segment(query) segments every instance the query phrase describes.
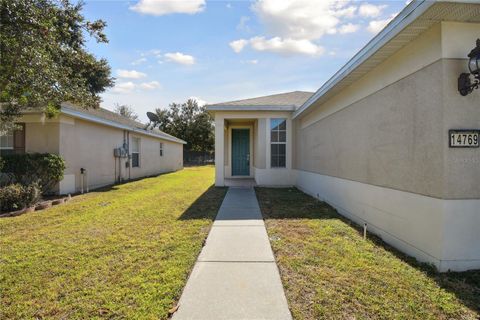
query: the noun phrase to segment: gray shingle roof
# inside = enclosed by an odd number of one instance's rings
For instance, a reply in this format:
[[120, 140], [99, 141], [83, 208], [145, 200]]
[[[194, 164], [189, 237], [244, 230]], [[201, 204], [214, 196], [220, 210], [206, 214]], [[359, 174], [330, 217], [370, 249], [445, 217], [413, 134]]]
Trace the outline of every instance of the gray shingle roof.
[[218, 103], [207, 105], [207, 107], [228, 106], [293, 106], [296, 108], [300, 107], [301, 105], [313, 95], [313, 92], [297, 91], [284, 93], [265, 96], [247, 99], [226, 102]]

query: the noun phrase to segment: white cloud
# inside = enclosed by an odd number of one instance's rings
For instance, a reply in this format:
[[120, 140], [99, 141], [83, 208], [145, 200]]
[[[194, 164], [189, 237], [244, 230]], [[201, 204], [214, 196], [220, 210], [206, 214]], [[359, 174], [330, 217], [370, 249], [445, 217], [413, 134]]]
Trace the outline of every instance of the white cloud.
[[194, 100], [195, 100], [199, 106], [203, 106], [207, 104], [208, 103], [204, 100], [194, 96], [188, 98]]
[[370, 21], [368, 26], [367, 29], [370, 32], [376, 34], [382, 30], [397, 14], [396, 12], [395, 14], [393, 14], [389, 17], [385, 19], [375, 20]]
[[133, 65], [139, 65], [147, 61], [148, 60], [144, 57], [140, 58], [136, 60], [135, 60], [130, 64]]
[[193, 56], [185, 54], [178, 52], [174, 52], [176, 53], [167, 53], [165, 54], [165, 58], [169, 61], [184, 65], [191, 65], [195, 64], [195, 59]]
[[236, 28], [236, 29], [240, 31], [244, 31], [248, 32], [250, 31], [250, 27], [247, 24], [250, 19], [250, 17], [246, 16], [242, 16], [240, 19], [240, 21]]
[[132, 82], [118, 82], [120, 83], [116, 83], [112, 90], [113, 92], [118, 93], [129, 93], [133, 91], [135, 89], [136, 85]]
[[171, 14], [175, 13], [194, 14], [203, 11], [205, 7], [205, 0], [145, 0], [141, 0], [137, 3], [129, 8], [132, 10], [140, 13], [153, 15], [157, 16]]
[[340, 34], [344, 34], [353, 33], [359, 30], [360, 26], [361, 25], [356, 24], [348, 23], [344, 25], [343, 25], [338, 28], [338, 30]]
[[145, 77], [146, 75], [145, 73], [139, 72], [135, 70], [130, 70], [118, 69], [117, 72], [117, 76], [120, 78], [126, 78], [137, 79]]
[[356, 9], [352, 4], [354, 2], [347, 0], [343, 1], [331, 0], [311, 1], [313, 0], [286, 0], [282, 1], [276, 0], [259, 0], [251, 7], [260, 18], [267, 30], [271, 35], [278, 36], [282, 38], [301, 39], [312, 40], [321, 38], [325, 34], [335, 34], [337, 26], [341, 23], [343, 18], [350, 18], [354, 16]]
[[286, 55], [297, 54], [303, 54], [313, 56], [319, 55], [324, 52], [324, 48], [315, 44], [309, 40], [303, 39], [290, 39], [292, 38], [283, 39], [279, 37], [274, 37], [270, 39], [266, 39], [265, 37], [255, 37], [250, 39], [249, 43], [254, 50], [271, 52], [278, 53]]
[[139, 87], [146, 90], [152, 90], [158, 88], [160, 88], [160, 83], [157, 81], [153, 81], [149, 82], [145, 82], [140, 84]]
[[254, 59], [250, 60], [245, 61], [250, 64], [258, 64], [258, 60]]
[[242, 39], [238, 39], [240, 40], [236, 40], [229, 43], [230, 47], [232, 48], [235, 53], [237, 53], [241, 52], [248, 43], [248, 40]]
[[[302, 54], [313, 56], [320, 55], [324, 52], [324, 48], [306, 39], [296, 39], [275, 37], [268, 39], [264, 37], [257, 36], [248, 40], [242, 39], [230, 42], [230, 47], [237, 53], [241, 52], [248, 44], [253, 49], [257, 51], [273, 52], [285, 55]], [[255, 60], [249, 60], [252, 61], [259, 61]]]
[[359, 14], [364, 17], [375, 18], [381, 15], [383, 10], [388, 6], [384, 5], [376, 5], [368, 3], [363, 3], [359, 8]]

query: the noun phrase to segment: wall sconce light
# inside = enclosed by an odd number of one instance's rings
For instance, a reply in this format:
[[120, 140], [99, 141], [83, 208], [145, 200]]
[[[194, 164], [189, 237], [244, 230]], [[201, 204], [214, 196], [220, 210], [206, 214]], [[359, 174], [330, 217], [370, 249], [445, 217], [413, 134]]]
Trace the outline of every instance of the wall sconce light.
[[[468, 54], [469, 59], [468, 66], [471, 73], [463, 73], [459, 76], [458, 81], [458, 90], [461, 95], [465, 96], [472, 92], [474, 89], [478, 89], [480, 85], [480, 39], [477, 39], [476, 43], [476, 47]], [[471, 76], [474, 78], [472, 83]]]

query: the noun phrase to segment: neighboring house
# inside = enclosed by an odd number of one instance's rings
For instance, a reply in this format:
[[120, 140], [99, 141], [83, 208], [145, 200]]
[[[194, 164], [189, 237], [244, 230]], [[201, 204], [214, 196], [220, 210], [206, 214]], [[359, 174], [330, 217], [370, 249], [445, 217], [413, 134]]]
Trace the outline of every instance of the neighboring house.
[[440, 271], [480, 268], [480, 148], [449, 148], [450, 129], [480, 129], [480, 89], [467, 96], [461, 96], [456, 89], [460, 73], [468, 71], [466, 57], [480, 35], [480, 5], [479, 1], [451, 2], [412, 1], [397, 17], [315, 93], [295, 92], [206, 106], [215, 118], [216, 186], [239, 184], [237, 178], [249, 178], [258, 185], [277, 186], [293, 185], [310, 194], [333, 205], [338, 211], [382, 237], [385, 241], [420, 260], [434, 264]]
[[42, 112], [26, 112], [18, 121], [19, 128], [11, 132], [4, 133], [0, 138], [0, 154], [17, 153], [52, 153], [60, 155], [66, 162], [66, 168], [63, 179], [57, 188], [58, 193], [63, 194], [79, 192], [83, 190], [92, 189], [122, 181], [158, 174], [164, 172], [175, 171], [183, 168], [183, 147], [184, 141], [167, 134], [156, 129], [152, 130], [146, 130], [145, 125], [102, 108], [94, 109], [84, 109], [68, 104], [63, 104], [59, 116], [49, 120]]

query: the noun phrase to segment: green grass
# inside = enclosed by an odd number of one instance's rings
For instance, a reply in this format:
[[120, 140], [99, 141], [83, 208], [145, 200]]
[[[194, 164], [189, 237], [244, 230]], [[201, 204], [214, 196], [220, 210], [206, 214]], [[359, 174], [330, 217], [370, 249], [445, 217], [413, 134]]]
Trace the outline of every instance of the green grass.
[[279, 268], [289, 304], [295, 319], [480, 319], [480, 271], [440, 274], [431, 267], [417, 263], [414, 259], [405, 256], [382, 242], [379, 238], [371, 236], [365, 241], [360, 230], [338, 215], [334, 209], [294, 188], [286, 189], [257, 188], [256, 191]]
[[165, 319], [179, 297], [227, 189], [212, 187], [214, 172], [213, 166], [188, 168], [181, 171], [141, 180], [76, 197], [66, 204], [48, 210], [0, 220], [0, 319]]

